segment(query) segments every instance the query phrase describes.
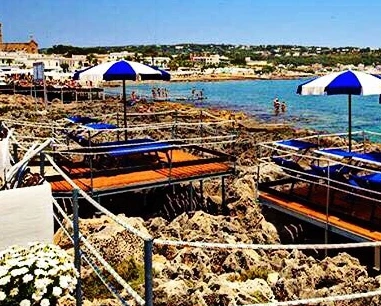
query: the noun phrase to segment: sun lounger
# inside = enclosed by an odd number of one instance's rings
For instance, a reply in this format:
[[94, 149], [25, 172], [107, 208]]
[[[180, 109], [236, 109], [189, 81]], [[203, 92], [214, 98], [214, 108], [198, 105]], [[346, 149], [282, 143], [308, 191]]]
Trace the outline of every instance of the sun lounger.
[[107, 150], [107, 154], [114, 157], [124, 156], [133, 154], [159, 152], [165, 152], [165, 153], [172, 149], [176, 148], [177, 146], [175, 143], [171, 142], [159, 142], [151, 141], [153, 142], [139, 143], [131, 144], [127, 146], [123, 146], [119, 147], [111, 148]]
[[295, 150], [307, 150], [312, 148], [316, 148], [318, 147], [317, 144], [300, 140], [294, 139], [290, 139], [292, 140], [287, 140], [279, 141], [275, 142], [275, 145], [285, 148]]
[[358, 154], [360, 153], [355, 152], [351, 152], [341, 149], [323, 149], [319, 150], [315, 150], [314, 153], [321, 155], [338, 159], [351, 158], [352, 158]]
[[309, 165], [314, 171], [315, 174], [325, 178], [329, 178], [330, 180], [339, 181], [345, 181], [346, 179], [345, 175], [349, 174], [351, 172], [351, 168], [347, 166], [341, 164], [337, 164], [326, 166], [318, 166], [314, 164]]
[[[312, 175], [316, 175], [315, 171], [312, 169], [307, 169], [303, 168], [300, 164], [292, 160], [279, 157], [271, 157], [272, 161], [282, 168], [285, 172], [293, 176], [300, 178], [304, 178], [309, 177]], [[311, 178], [307, 179], [311, 181]]]
[[156, 151], [163, 151], [171, 149], [177, 146], [178, 142], [166, 141], [167, 142], [156, 141], [147, 137], [142, 139], [133, 139], [125, 141], [113, 142], [98, 143], [93, 146], [89, 147], [85, 147], [77, 149], [71, 150], [72, 152], [91, 153], [107, 154], [111, 156], [119, 156], [135, 154], [142, 153], [148, 153]]
[[282, 170], [292, 178], [292, 181], [290, 189], [290, 193], [292, 193], [295, 183], [301, 180], [311, 184], [310, 185], [308, 193], [308, 197], [310, 196], [313, 188], [313, 183], [319, 179], [319, 178], [314, 169], [307, 169], [303, 168], [300, 164], [292, 160], [279, 157], [271, 157], [272, 161], [276, 164], [282, 168]]
[[373, 174], [361, 175], [352, 175], [349, 181], [349, 183], [353, 186], [371, 190], [374, 191], [381, 192], [381, 173], [371, 173]]
[[353, 160], [360, 162], [367, 163], [379, 166], [381, 165], [381, 153], [379, 152], [371, 152], [367, 153], [358, 153], [353, 156]]
[[309, 142], [296, 139], [292, 139], [290, 140], [285, 140], [274, 142], [275, 145], [283, 149], [289, 150], [298, 151], [298, 158], [294, 157], [294, 158], [296, 162], [302, 159], [304, 154], [306, 154], [309, 150], [313, 148], [317, 148], [317, 144]]
[[117, 164], [129, 164], [130, 162], [129, 156], [138, 155], [150, 155], [154, 153], [155, 160], [159, 161], [159, 157], [158, 153], [162, 152], [166, 154], [167, 162], [170, 163], [171, 161], [170, 151], [179, 147], [179, 141], [156, 141], [150, 138], [143, 138], [141, 139], [133, 139], [125, 141], [108, 142], [95, 144], [94, 146], [89, 146], [71, 150], [71, 152], [76, 153], [85, 153], [94, 154], [101, 158], [97, 160], [102, 160], [102, 165], [105, 160], [102, 156], [111, 158], [107, 164], [115, 158], [118, 160]]
[[381, 152], [372, 152], [366, 153], [354, 152], [350, 152], [340, 149], [325, 149], [323, 150], [315, 150], [314, 152], [317, 154], [323, 155], [329, 157], [340, 159], [344, 159], [344, 158], [359, 162], [371, 164], [379, 166], [381, 166]]
[[70, 122], [76, 124], [83, 124], [83, 125], [91, 123], [98, 122], [99, 120], [97, 119], [84, 116], [72, 116], [65, 119], [69, 121]]
[[85, 129], [96, 130], [103, 130], [116, 129], [117, 127], [116, 125], [105, 123], [98, 122], [94, 122], [92, 123], [84, 124], [83, 127], [87, 128]]

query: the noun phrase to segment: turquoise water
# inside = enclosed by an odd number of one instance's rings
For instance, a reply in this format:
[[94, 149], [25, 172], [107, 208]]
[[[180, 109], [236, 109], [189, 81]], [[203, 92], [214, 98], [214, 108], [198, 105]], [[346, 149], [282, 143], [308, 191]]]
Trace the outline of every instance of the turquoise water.
[[[203, 89], [204, 95], [208, 99], [198, 105], [207, 105], [212, 107], [243, 111], [255, 116], [261, 120], [268, 122], [289, 122], [300, 128], [307, 128], [330, 132], [346, 132], [348, 128], [348, 99], [346, 95], [328, 96], [300, 96], [296, 94], [296, 87], [306, 80], [250, 80], [244, 81], [199, 82], [139, 84], [127, 85], [127, 95], [133, 90], [142, 95], [150, 96], [152, 87], [167, 88], [170, 96], [179, 97], [190, 96], [192, 88], [199, 90]], [[378, 96], [352, 96], [352, 131], [367, 130], [381, 132], [381, 106], [378, 101]], [[276, 116], [273, 109], [273, 100], [276, 95], [282, 101], [287, 101], [287, 113]], [[105, 92], [121, 93], [121, 88], [112, 88]]]

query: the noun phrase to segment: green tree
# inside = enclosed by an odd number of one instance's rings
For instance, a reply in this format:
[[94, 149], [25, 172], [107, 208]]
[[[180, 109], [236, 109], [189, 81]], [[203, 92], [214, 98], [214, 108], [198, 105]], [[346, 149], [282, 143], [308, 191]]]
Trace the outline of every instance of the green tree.
[[87, 55], [86, 58], [87, 62], [91, 65], [95, 63], [94, 62], [96, 59], [95, 55], [92, 53], [91, 53]]
[[67, 63], [63, 63], [59, 66], [63, 69], [63, 72], [68, 72], [69, 64]]
[[171, 60], [168, 64], [169, 69], [172, 71], [174, 71], [178, 69], [179, 67], [178, 63], [174, 60]]

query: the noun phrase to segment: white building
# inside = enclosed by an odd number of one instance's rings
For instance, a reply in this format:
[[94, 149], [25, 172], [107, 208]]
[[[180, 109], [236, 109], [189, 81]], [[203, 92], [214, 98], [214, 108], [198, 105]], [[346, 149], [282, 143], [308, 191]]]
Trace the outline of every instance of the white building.
[[[108, 57], [110, 61], [114, 61], [127, 58], [134, 58], [136, 53], [134, 52], [126, 51], [122, 51], [120, 52], [115, 52], [109, 53]], [[137, 54], [141, 56], [143, 54]]]
[[203, 65], [217, 65], [221, 63], [222, 62], [227, 62], [230, 60], [227, 57], [218, 55], [219, 54], [213, 54], [215, 55], [203, 56], [191, 56], [191, 61], [197, 63], [199, 63]]
[[157, 66], [164, 69], [168, 68], [168, 65], [171, 59], [170, 57], [144, 57], [143, 59], [145, 63], [149, 63], [147, 64], [149, 65]]

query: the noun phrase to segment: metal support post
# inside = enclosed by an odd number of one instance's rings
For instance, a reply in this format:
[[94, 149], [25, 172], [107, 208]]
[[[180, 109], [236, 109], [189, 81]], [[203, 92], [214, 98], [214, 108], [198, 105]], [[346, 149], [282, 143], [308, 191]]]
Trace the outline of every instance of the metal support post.
[[221, 179], [222, 184], [221, 185], [221, 191], [222, 203], [222, 207], [224, 210], [227, 209], [226, 204], [226, 198], [225, 183], [225, 179], [223, 176]]
[[201, 198], [202, 207], [204, 207], [204, 195], [203, 188], [204, 190], [203, 186], [203, 182], [204, 181], [200, 180], [200, 188], [199, 186], [200, 190]]
[[348, 96], [348, 139], [348, 148], [350, 153], [352, 149], [352, 115], [351, 116], [352, 110], [352, 104], [351, 106], [352, 97], [350, 93]]
[[19, 161], [18, 156], [18, 145], [17, 143], [13, 143], [13, 159], [16, 164]]
[[[325, 244], [328, 244], [329, 242], [328, 231], [329, 233], [329, 212], [330, 194], [330, 162], [328, 162], [327, 181], [327, 185], [326, 204], [326, 217], [325, 236]], [[326, 249], [325, 249], [325, 255], [327, 258], [328, 254], [328, 250]]]
[[376, 246], [374, 250], [374, 270], [379, 271], [380, 271], [381, 265], [381, 259], [380, 252], [381, 248], [380, 246]]
[[194, 211], [193, 204], [193, 193], [192, 182], [190, 182], [189, 185], [189, 202], [190, 212], [193, 212]]
[[80, 248], [79, 231], [79, 227], [78, 204], [78, 196], [79, 192], [78, 189], [73, 189], [72, 193], [73, 205], [73, 228], [74, 234], [73, 232], [74, 248], [74, 264], [79, 276], [76, 287], [76, 306], [81, 306], [82, 304], [81, 280], [81, 257]]
[[153, 244], [153, 240], [151, 239], [149, 240], [145, 240], [144, 243], [144, 258], [145, 280], [145, 306], [153, 306], [153, 285], [152, 266], [152, 262]]
[[257, 201], [259, 198], [259, 190], [260, 174], [260, 169], [261, 171], [260, 165], [262, 164], [258, 163], [257, 167], [256, 180], [255, 180], [253, 188], [255, 189], [253, 191], [255, 199], [253, 200]]
[[[91, 194], [93, 194], [93, 155], [91, 155], [89, 156], [90, 172], [90, 180]], [[91, 147], [91, 134], [89, 130], [88, 134], [89, 144], [90, 149]]]
[[40, 172], [41, 176], [44, 176], [45, 173], [44, 172], [45, 168], [44, 170], [45, 162], [45, 155], [42, 151], [40, 154]]
[[62, 86], [60, 90], [61, 92], [60, 91], [61, 98], [61, 102], [64, 103], [64, 97], [63, 93], [63, 89]]

